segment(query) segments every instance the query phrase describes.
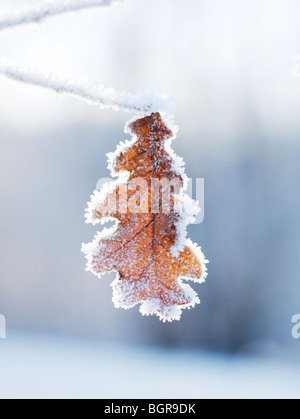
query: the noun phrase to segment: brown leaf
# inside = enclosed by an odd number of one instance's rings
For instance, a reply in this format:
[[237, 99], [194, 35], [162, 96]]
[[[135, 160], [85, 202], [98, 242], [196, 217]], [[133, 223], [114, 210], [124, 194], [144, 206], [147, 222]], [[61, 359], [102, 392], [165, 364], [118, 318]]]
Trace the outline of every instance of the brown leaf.
[[[113, 284], [113, 301], [117, 307], [130, 308], [137, 304], [142, 303], [140, 310], [143, 314], [157, 314], [164, 322], [180, 318], [182, 308], [194, 306], [199, 300], [194, 290], [179, 278], [192, 279], [197, 282], [202, 282], [206, 276], [205, 259], [200, 249], [188, 240], [182, 245], [179, 228], [185, 221], [183, 215], [174, 210], [179, 200], [177, 191], [171, 190], [169, 197], [169, 206], [163, 207], [164, 189], [155, 189], [152, 182], [165, 180], [172, 181], [182, 190], [184, 179], [176, 168], [171, 155], [166, 151], [165, 142], [174, 135], [165, 125], [159, 113], [155, 113], [150, 116], [137, 120], [130, 125], [130, 130], [137, 138], [134, 144], [126, 145], [113, 157], [112, 170], [119, 175], [129, 173], [127, 181], [123, 183], [119, 181], [104, 193], [96, 192], [89, 207], [88, 212], [91, 222], [101, 221], [105, 217], [112, 217], [117, 220], [117, 229], [97, 235], [93, 243], [82, 246], [88, 260], [88, 269], [98, 275], [115, 270], [119, 273]], [[127, 185], [127, 198], [123, 193]], [[168, 207], [168, 212], [162, 210]]]

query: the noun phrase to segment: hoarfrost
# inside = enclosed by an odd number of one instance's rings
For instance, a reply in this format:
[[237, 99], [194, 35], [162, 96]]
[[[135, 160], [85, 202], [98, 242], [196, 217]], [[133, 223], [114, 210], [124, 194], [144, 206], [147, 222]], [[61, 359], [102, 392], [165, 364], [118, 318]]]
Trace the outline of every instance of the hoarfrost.
[[[115, 213], [122, 221], [117, 220], [115, 225], [110, 229], [105, 229], [96, 235], [92, 243], [81, 247], [87, 258], [87, 269], [100, 277], [106, 272], [117, 272], [116, 278], [111, 285], [113, 289], [113, 302], [116, 308], [129, 309], [139, 304], [141, 314], [147, 316], [155, 314], [164, 322], [168, 321], [179, 320], [183, 309], [191, 308], [200, 303], [197, 293], [183, 280], [192, 280], [198, 283], [204, 282], [207, 275], [206, 263], [208, 263], [203, 254], [200, 247], [187, 238], [187, 226], [195, 221], [195, 217], [200, 211], [199, 204], [185, 193], [188, 183], [188, 179], [185, 173], [183, 160], [174, 153], [171, 147], [171, 142], [175, 138], [178, 128], [173, 126], [172, 121], [168, 118], [168, 130], [172, 126], [173, 137], [165, 139], [163, 147], [168, 159], [172, 162], [171, 171], [182, 179], [182, 187], [175, 197], [175, 209], [179, 214], [175, 222], [176, 232], [176, 239], [168, 251], [160, 244], [154, 244], [153, 228], [155, 229], [156, 218], [152, 213], [146, 214], [127, 214], [126, 224], [120, 215]], [[135, 133], [131, 133], [131, 125], [136, 119], [126, 124], [125, 132], [130, 132], [133, 136], [132, 140], [119, 143], [115, 152], [108, 154], [108, 166], [113, 176], [118, 178], [104, 185], [101, 191], [95, 191], [88, 206], [86, 213], [86, 221], [93, 224], [114, 219], [114, 213], [108, 214], [104, 213], [103, 206], [106, 198], [112, 194], [121, 185], [125, 185], [132, 174], [126, 169], [128, 162], [127, 155], [134, 151], [140, 139]], [[166, 286], [163, 279], [159, 280], [157, 274], [158, 269], [162, 278], [167, 278], [175, 260], [181, 260], [184, 265], [184, 257], [189, 250], [201, 268], [201, 274], [196, 274], [194, 269], [185, 269], [184, 274], [179, 274], [172, 285]], [[136, 163], [137, 170], [147, 169], [147, 161], [142, 157], [141, 163]], [[121, 170], [115, 170], [116, 162], [121, 158], [125, 163]], [[156, 246], [156, 254], [148, 255], [150, 247]], [[139, 150], [140, 154], [134, 155], [134, 159], [148, 152]], [[127, 272], [127, 277], [120, 275], [119, 271]], [[139, 266], [141, 258], [144, 258], [142, 267]], [[122, 235], [126, 229], [126, 241]], [[155, 126], [156, 120], [152, 114]], [[164, 124], [167, 119], [165, 115]]]

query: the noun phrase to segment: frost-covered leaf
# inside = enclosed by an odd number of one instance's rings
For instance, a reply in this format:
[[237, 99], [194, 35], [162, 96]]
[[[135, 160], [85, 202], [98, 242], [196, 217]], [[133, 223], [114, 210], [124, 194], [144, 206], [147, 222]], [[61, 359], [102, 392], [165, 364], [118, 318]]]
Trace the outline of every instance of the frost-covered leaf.
[[113, 228], [97, 234], [93, 242], [82, 247], [88, 261], [86, 269], [100, 276], [106, 272], [116, 271], [118, 275], [112, 284], [113, 290], [113, 299], [115, 306], [127, 309], [141, 303], [140, 311], [144, 315], [157, 314], [161, 320], [168, 321], [179, 319], [183, 308], [191, 307], [200, 302], [196, 292], [188, 285], [183, 283], [181, 279], [190, 279], [202, 283], [206, 276], [205, 259], [200, 248], [186, 238], [186, 225], [191, 222], [198, 211], [196, 203], [184, 194], [187, 179], [184, 173], [183, 163], [172, 151], [170, 145], [173, 134], [163, 121], [159, 113], [154, 113], [149, 116], [130, 123], [127, 130], [134, 134], [133, 141], [121, 144], [115, 153], [109, 154], [109, 165], [113, 175], [118, 177], [117, 181], [106, 184], [101, 191], [95, 191], [87, 210], [87, 222], [98, 223], [112, 218], [116, 220], [116, 224]]

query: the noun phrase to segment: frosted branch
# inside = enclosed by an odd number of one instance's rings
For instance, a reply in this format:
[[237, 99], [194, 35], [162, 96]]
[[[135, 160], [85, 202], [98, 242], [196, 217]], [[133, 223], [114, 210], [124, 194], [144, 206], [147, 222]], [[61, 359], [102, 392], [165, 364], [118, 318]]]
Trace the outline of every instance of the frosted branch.
[[122, 91], [118, 92], [111, 88], [105, 88], [102, 86], [92, 86], [85, 77], [74, 80], [65, 77], [48, 74], [20, 65], [13, 64], [4, 59], [0, 59], [0, 74], [19, 82], [31, 85], [39, 86], [55, 92], [61, 94], [71, 95], [92, 105], [97, 105], [103, 108], [109, 108], [118, 111], [125, 111], [129, 112], [134, 111], [139, 113], [164, 112], [173, 112], [172, 106], [169, 100], [165, 97], [150, 91], [140, 91], [136, 94]]
[[121, 2], [125, 0], [49, 0], [42, 3], [30, 7], [26, 7], [10, 13], [0, 12], [0, 31], [10, 28], [32, 23], [38, 23], [48, 18], [68, 13], [86, 9], [109, 7]]

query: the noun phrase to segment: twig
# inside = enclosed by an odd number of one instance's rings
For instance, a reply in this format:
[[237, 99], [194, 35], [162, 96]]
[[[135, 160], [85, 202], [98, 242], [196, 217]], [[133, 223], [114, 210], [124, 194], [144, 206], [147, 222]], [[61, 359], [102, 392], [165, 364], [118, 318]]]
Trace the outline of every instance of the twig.
[[20, 9], [14, 12], [8, 13], [0, 12], [0, 31], [10, 28], [12, 28], [31, 23], [38, 23], [48, 18], [85, 9], [96, 8], [105, 8], [113, 6], [118, 3], [125, 1], [123, 0], [49, 0], [33, 6]]
[[0, 59], [0, 74], [12, 79], [26, 84], [38, 86], [46, 88], [60, 94], [65, 94], [73, 96], [93, 105], [98, 105], [103, 108], [110, 108], [116, 111], [120, 110], [129, 112], [134, 111], [140, 113], [163, 112], [173, 112], [173, 107], [169, 99], [150, 91], [139, 91], [136, 95], [125, 91], [118, 92], [111, 88], [107, 89], [102, 86], [97, 87], [91, 85], [85, 77], [74, 80], [67, 77], [57, 76], [48, 74], [20, 65], [10, 63], [5, 59]]

